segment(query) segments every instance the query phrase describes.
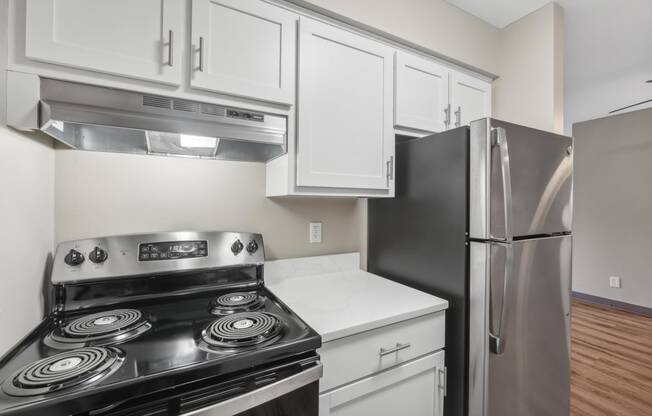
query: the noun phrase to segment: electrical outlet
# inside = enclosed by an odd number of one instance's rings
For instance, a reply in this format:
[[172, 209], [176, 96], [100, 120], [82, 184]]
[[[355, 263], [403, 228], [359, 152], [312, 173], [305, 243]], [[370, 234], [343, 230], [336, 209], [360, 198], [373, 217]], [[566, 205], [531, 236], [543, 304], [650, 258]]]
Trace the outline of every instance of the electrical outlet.
[[617, 276], [610, 276], [609, 279], [609, 286], [612, 288], [621, 288], [621, 278]]
[[320, 222], [310, 222], [309, 227], [309, 242], [312, 243], [321, 243], [322, 241], [322, 223]]

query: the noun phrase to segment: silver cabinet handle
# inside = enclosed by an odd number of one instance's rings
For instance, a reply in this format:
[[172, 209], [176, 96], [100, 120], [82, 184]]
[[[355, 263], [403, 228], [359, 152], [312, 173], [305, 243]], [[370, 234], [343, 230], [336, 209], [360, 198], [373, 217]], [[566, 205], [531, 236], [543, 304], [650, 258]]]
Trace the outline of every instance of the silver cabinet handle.
[[[438, 369], [438, 387], [443, 390], [443, 396], [446, 397], [447, 395], [447, 367], [442, 368], [444, 369]], [[443, 377], [443, 384], [442, 381], [442, 375]]]
[[319, 380], [323, 372], [323, 367], [321, 363], [318, 364], [304, 371], [260, 388], [209, 406], [182, 414], [182, 416], [212, 416], [231, 415], [238, 414], [305, 386]]
[[396, 342], [396, 346], [388, 349], [380, 347], [379, 356], [383, 357], [384, 356], [392, 354], [397, 352], [411, 347], [410, 343], [401, 344]]
[[200, 36], [199, 41], [199, 47], [198, 51], [199, 55], [199, 66], [198, 68], [200, 72], [203, 72], [204, 70], [204, 38]]
[[444, 122], [445, 128], [446, 129], [448, 129], [450, 127], [451, 117], [450, 113], [451, 109], [451, 106], [449, 102], [444, 110], [445, 116]]
[[455, 114], [456, 118], [455, 127], [460, 127], [461, 125], [461, 106], [458, 106], [458, 107], [454, 114]]
[[511, 175], [509, 152], [505, 128], [501, 127], [496, 127], [491, 129], [492, 137], [492, 147], [498, 147], [500, 160], [502, 184], [504, 213], [504, 237], [500, 239], [510, 243], [513, 239], [512, 224], [512, 198]]
[[489, 243], [494, 246], [505, 248], [505, 261], [503, 275], [502, 296], [498, 319], [498, 325], [494, 326], [494, 303], [492, 294], [493, 292], [493, 276], [490, 272], [489, 281], [489, 348], [491, 353], [498, 355], [503, 354], [505, 349], [506, 336], [504, 332], [506, 313], [507, 297], [513, 269], [513, 244], [496, 242]]
[[390, 156], [390, 158], [386, 163], [386, 167], [387, 171], [386, 173], [387, 187], [391, 186], [390, 185], [390, 180], [394, 179], [393, 167], [394, 161], [394, 156]]
[[172, 30], [169, 30], [169, 42], [168, 47], [169, 45], [168, 52], [168, 64], [171, 68], [173, 65], [173, 51], [174, 39], [174, 35]]

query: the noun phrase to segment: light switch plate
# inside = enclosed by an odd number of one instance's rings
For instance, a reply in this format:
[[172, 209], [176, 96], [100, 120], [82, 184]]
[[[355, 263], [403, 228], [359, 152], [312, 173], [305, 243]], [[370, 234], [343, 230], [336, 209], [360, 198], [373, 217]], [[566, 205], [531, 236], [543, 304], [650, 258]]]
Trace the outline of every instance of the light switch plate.
[[322, 241], [322, 223], [320, 222], [310, 222], [309, 227], [309, 242], [312, 243], [321, 243]]

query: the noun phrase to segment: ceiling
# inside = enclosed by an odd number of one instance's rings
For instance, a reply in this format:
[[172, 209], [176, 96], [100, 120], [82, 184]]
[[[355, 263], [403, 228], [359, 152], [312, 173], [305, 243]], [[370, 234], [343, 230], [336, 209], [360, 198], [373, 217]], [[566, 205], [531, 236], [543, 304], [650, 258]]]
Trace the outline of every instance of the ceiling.
[[[645, 83], [652, 78], [652, 0], [557, 0], [564, 9], [564, 23], [565, 131], [570, 135], [572, 123], [608, 116], [610, 111], [647, 100], [652, 99], [652, 83]], [[652, 107], [652, 102], [617, 112], [632, 111]]]
[[445, 0], [449, 3], [499, 28], [503, 28], [511, 23], [551, 2], [551, 0], [455, 0]]

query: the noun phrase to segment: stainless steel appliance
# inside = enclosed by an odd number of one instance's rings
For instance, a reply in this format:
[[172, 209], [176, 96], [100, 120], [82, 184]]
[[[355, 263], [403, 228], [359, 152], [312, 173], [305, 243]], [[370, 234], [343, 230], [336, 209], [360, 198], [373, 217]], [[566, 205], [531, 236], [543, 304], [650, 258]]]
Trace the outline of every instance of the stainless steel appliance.
[[[39, 129], [62, 143], [75, 149], [97, 151], [249, 161], [268, 161], [287, 152], [287, 117], [258, 111], [150, 94], [45, 78], [39, 78], [37, 88], [11, 89], [7, 98], [9, 104], [31, 102], [38, 103], [38, 126], [28, 126]], [[27, 127], [22, 125], [12, 125], [20, 130]], [[31, 98], [27, 92], [34, 93]]]
[[318, 416], [318, 381], [323, 370], [316, 351], [321, 345], [321, 337], [264, 286], [264, 247], [259, 234], [224, 232], [170, 232], [165, 233], [107, 237], [59, 243], [54, 260], [52, 279], [54, 305], [46, 319], [0, 359], [0, 415], [146, 416], [273, 416]]
[[450, 307], [447, 313], [447, 364], [449, 379], [445, 408], [445, 416], [561, 416], [569, 414], [569, 350], [573, 163], [571, 138], [492, 119], [482, 119], [463, 127], [420, 139], [399, 140], [396, 152], [396, 199], [369, 201], [369, 271], [450, 300]]

